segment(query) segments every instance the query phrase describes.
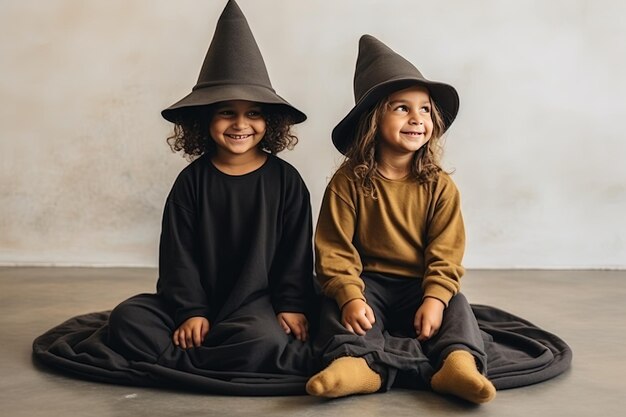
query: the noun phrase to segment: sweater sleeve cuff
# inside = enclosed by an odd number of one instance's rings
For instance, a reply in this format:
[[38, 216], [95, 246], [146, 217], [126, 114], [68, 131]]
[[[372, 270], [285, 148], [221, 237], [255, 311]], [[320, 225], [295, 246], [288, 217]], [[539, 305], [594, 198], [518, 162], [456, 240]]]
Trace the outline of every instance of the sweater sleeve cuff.
[[447, 308], [449, 302], [454, 295], [454, 294], [450, 292], [447, 288], [437, 285], [430, 285], [424, 289], [424, 294], [423, 298], [430, 297], [437, 299], [444, 303]]
[[334, 296], [335, 300], [336, 300], [340, 310], [341, 310], [346, 303], [352, 300], [357, 299], [366, 300], [362, 292], [360, 287], [357, 285], [347, 285], [337, 290]]

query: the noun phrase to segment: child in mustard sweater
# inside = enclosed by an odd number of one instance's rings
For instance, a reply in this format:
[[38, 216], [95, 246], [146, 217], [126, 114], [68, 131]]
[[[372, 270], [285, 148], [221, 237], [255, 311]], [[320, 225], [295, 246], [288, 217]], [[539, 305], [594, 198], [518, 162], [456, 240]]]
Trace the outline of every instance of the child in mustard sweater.
[[320, 330], [315, 346], [327, 367], [308, 381], [307, 392], [312, 395], [331, 398], [388, 389], [400, 375], [428, 384], [437, 392], [451, 394], [475, 403], [489, 402], [497, 391], [485, 376], [486, 358], [480, 330], [467, 300], [459, 293], [465, 238], [459, 193], [453, 181], [439, 166], [440, 139], [458, 113], [458, 94], [452, 86], [428, 80], [410, 63], [372, 36], [366, 35], [361, 38], [354, 82], [356, 105], [332, 132], [333, 143], [347, 158], [327, 186], [320, 213], [315, 238], [317, 275], [327, 299], [322, 307]]

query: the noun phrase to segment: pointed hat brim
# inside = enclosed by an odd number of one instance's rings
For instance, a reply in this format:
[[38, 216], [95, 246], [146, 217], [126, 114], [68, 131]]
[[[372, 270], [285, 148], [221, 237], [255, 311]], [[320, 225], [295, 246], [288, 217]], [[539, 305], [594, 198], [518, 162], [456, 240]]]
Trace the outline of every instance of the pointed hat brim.
[[455, 88], [448, 84], [427, 79], [409, 62], [373, 36], [369, 35], [363, 35], [360, 40], [354, 83], [355, 105], [349, 112], [336, 126], [332, 132], [332, 139], [334, 146], [344, 155], [355, 139], [355, 131], [361, 115], [368, 111], [381, 100], [393, 93], [417, 85], [421, 85], [427, 88], [432, 99], [440, 110], [444, 123], [444, 131], [448, 129], [456, 117], [459, 107], [459, 97]]
[[235, 1], [229, 0], [218, 20], [212, 40], [206, 55], [196, 84], [191, 93], [161, 112], [162, 116], [169, 121], [176, 123], [187, 113], [197, 108], [231, 100], [246, 100], [279, 107], [281, 111], [290, 115], [294, 123], [306, 121], [306, 115], [277, 94], [271, 84], [263, 58], [245, 17]]

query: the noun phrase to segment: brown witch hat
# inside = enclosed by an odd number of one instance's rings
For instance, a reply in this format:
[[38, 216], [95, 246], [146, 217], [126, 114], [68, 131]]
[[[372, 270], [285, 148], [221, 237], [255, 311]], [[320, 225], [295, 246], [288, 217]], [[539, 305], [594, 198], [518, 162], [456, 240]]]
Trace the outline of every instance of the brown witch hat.
[[215, 32], [207, 53], [196, 84], [189, 95], [162, 111], [162, 116], [169, 121], [176, 123], [182, 114], [200, 106], [205, 106], [228, 100], [247, 100], [278, 107], [283, 111], [291, 116], [294, 123], [299, 123], [306, 120], [306, 115], [294, 107], [276, 93], [271, 84], [263, 58], [246, 19], [238, 5], [234, 0], [229, 0], [218, 21]]
[[417, 84], [425, 86], [429, 91], [432, 99], [440, 109], [446, 129], [451, 125], [457, 115], [459, 107], [459, 98], [455, 89], [450, 85], [426, 79], [412, 64], [373, 36], [364, 34], [359, 40], [359, 49], [354, 78], [354, 85], [355, 105], [339, 124], [332, 131], [332, 141], [336, 148], [344, 155], [354, 140], [356, 126], [361, 115], [375, 105], [383, 98], [395, 92]]

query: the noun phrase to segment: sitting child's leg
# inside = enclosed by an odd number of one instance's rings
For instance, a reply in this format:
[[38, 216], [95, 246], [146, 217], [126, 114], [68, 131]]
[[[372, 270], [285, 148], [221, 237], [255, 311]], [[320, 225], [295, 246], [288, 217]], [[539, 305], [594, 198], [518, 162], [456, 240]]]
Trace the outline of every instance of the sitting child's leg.
[[174, 322], [167, 312], [167, 308], [160, 297], [154, 294], [139, 294], [119, 304], [110, 314], [108, 326], [108, 342], [111, 347], [127, 359], [155, 363], [163, 352], [171, 345], [171, 335]]
[[496, 390], [492, 383], [483, 375], [486, 364], [486, 357], [482, 336], [471, 307], [463, 294], [459, 293], [451, 299], [445, 311], [443, 322], [438, 334], [424, 344], [430, 358], [439, 358], [439, 369], [431, 379], [431, 386], [435, 392], [451, 394], [475, 403], [482, 403], [490, 401], [496, 396]]
[[[385, 342], [382, 329], [385, 318], [383, 313], [379, 310], [377, 297], [372, 294], [373, 308], [376, 313], [376, 321], [373, 328], [369, 330], [362, 337], [347, 330], [341, 322], [341, 313], [335, 301], [329, 298], [323, 297], [320, 312], [320, 318], [319, 331], [314, 344], [316, 354], [321, 357], [324, 369], [309, 379], [305, 389], [311, 395], [330, 398], [341, 397], [354, 394], [374, 393], [380, 389], [387, 375], [383, 376], [379, 373], [380, 369], [374, 370], [370, 367], [365, 357], [377, 351], [379, 357], [383, 352]], [[381, 367], [386, 365], [381, 363]]]
[[341, 397], [354, 394], [364, 394], [373, 393], [377, 391], [381, 388], [382, 380], [381, 376], [369, 367], [365, 359], [357, 357], [344, 356], [335, 360], [325, 369], [311, 378], [306, 385], [307, 392], [311, 395], [332, 398]]

